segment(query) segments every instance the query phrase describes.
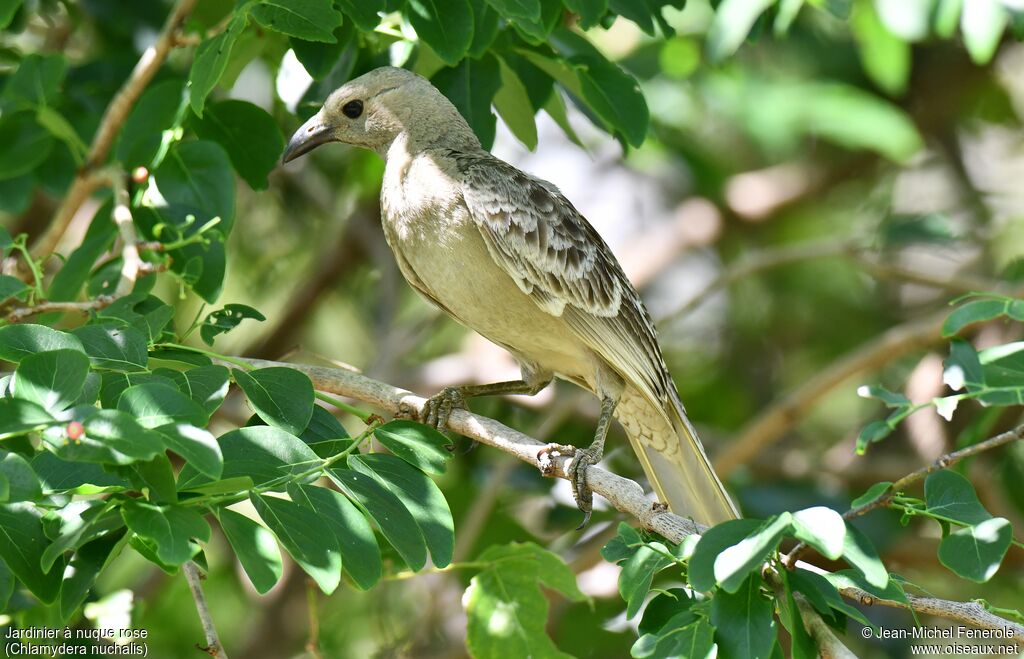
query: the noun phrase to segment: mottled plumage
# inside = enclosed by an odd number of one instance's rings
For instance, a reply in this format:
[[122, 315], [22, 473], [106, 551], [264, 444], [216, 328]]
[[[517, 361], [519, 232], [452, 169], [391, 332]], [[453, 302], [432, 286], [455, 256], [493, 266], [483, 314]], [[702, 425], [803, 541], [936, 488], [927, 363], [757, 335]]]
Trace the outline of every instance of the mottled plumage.
[[[381, 196], [383, 228], [402, 272], [416, 290], [462, 323], [510, 351], [522, 365], [524, 381], [446, 391], [431, 401], [435, 421], [463, 397], [492, 393], [532, 393], [545, 386], [554, 374], [590, 390], [602, 399], [602, 416], [594, 446], [579, 453], [581, 462], [591, 463], [600, 457], [609, 416], [615, 411], [659, 497], [679, 514], [688, 514], [707, 524], [737, 516], [735, 509], [714, 473], [685, 414], [661, 354], [651, 318], [606, 243], [555, 186], [527, 174], [485, 152], [453, 105], [424, 79], [399, 69], [384, 68], [368, 73], [334, 92], [321, 111], [293, 136], [286, 160], [326, 141], [341, 141], [374, 149], [387, 159]], [[582, 473], [576, 480], [580, 507], [589, 513], [589, 497]]]

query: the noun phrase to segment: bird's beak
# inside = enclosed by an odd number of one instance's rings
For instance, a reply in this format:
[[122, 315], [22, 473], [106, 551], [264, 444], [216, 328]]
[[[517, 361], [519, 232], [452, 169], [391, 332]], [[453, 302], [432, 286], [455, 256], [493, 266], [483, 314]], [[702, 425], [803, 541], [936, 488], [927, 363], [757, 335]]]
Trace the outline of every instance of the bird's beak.
[[333, 140], [331, 133], [330, 126], [318, 112], [301, 126], [293, 135], [289, 141], [281, 161], [287, 163], [311, 151], [317, 147]]

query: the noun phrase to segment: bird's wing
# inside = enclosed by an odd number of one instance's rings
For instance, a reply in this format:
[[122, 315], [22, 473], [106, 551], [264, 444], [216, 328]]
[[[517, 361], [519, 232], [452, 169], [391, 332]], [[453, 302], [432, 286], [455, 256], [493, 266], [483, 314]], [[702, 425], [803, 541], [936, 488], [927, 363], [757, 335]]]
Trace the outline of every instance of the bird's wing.
[[564, 318], [572, 330], [593, 350], [604, 358], [622, 377], [667, 409], [678, 400], [665, 367], [650, 317], [607, 244], [581, 214], [553, 185], [528, 175], [505, 162], [485, 154], [452, 154], [461, 176], [463, 197], [474, 223], [479, 227], [492, 257], [545, 312]]

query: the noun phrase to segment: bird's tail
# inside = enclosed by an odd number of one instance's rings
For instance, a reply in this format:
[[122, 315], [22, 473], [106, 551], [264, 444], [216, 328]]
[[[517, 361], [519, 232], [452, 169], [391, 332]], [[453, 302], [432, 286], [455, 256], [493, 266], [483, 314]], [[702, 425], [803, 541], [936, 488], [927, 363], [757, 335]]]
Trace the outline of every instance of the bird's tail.
[[618, 403], [615, 415], [624, 428], [647, 476], [661, 501], [667, 504], [672, 512], [685, 517], [691, 517], [699, 523], [710, 525], [739, 517], [737, 510], [710, 463], [692, 425], [688, 419], [681, 403], [673, 401], [668, 410], [651, 401], [635, 387], [627, 386]]

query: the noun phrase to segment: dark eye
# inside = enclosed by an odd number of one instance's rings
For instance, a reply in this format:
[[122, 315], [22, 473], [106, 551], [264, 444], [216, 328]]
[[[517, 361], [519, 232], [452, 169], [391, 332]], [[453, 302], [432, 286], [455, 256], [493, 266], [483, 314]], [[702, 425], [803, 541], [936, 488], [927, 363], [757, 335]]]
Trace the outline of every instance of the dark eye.
[[363, 113], [363, 102], [359, 100], [348, 101], [342, 108], [342, 111], [345, 116], [352, 119], [358, 118]]

